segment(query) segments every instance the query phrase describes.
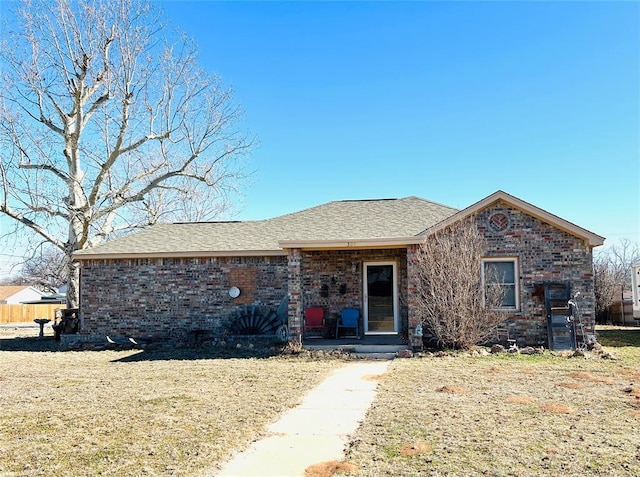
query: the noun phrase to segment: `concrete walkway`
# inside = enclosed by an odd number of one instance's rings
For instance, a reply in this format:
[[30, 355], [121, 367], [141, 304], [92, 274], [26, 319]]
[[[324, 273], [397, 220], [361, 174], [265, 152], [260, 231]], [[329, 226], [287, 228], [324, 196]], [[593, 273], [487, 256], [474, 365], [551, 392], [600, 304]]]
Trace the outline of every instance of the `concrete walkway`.
[[272, 434], [261, 440], [255, 442], [245, 451], [239, 454], [224, 467], [217, 475], [221, 477], [275, 476], [282, 477], [297, 477], [304, 476], [304, 470], [311, 465], [329, 461], [342, 461], [344, 448], [350, 434], [354, 433], [374, 399], [378, 382], [378, 376], [386, 372], [389, 361], [349, 363], [335, 371], [317, 387], [308, 393], [302, 404], [283, 414], [279, 420], [267, 428]]

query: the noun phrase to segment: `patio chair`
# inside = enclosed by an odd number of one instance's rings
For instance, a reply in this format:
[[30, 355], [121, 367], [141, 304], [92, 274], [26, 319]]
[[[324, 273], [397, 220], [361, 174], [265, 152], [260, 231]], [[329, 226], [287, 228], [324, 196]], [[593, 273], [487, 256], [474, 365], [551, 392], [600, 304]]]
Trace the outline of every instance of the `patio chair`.
[[353, 329], [355, 332], [356, 338], [360, 339], [359, 329], [359, 325], [360, 311], [358, 308], [351, 308], [347, 307], [342, 309], [341, 314], [336, 324], [336, 338], [339, 338], [339, 330], [343, 328], [349, 329]]
[[500, 324], [496, 329], [496, 339], [499, 344], [505, 344], [511, 348], [516, 345], [516, 340], [514, 336], [510, 332], [509, 326], [505, 324]]
[[304, 328], [305, 336], [307, 332], [319, 332], [317, 337], [322, 337], [324, 333], [325, 320], [324, 319], [324, 308], [320, 307], [310, 307], [305, 310], [304, 323]]

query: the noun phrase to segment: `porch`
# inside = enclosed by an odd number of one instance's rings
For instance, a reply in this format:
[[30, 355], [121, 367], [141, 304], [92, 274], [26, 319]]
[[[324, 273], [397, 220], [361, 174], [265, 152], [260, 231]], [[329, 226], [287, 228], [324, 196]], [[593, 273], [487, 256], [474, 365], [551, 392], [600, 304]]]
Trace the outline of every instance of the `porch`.
[[352, 337], [346, 337], [338, 339], [331, 339], [310, 337], [303, 339], [303, 348], [310, 350], [320, 350], [324, 351], [339, 350], [356, 354], [362, 357], [385, 359], [392, 359], [398, 351], [412, 349], [399, 334], [391, 334], [389, 335], [366, 335], [359, 339]]

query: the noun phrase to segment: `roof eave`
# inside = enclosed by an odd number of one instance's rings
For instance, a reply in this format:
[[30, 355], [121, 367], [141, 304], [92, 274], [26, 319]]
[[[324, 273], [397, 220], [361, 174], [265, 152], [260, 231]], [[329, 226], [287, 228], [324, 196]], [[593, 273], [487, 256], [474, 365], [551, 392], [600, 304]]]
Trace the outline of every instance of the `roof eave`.
[[219, 257], [260, 256], [286, 256], [287, 252], [283, 250], [232, 250], [228, 251], [190, 251], [168, 252], [121, 253], [92, 253], [88, 252], [80, 254], [75, 254], [73, 258], [77, 261], [88, 260], [116, 259], [120, 260], [125, 259], [143, 259], [166, 258], [200, 258]]
[[356, 249], [379, 248], [401, 248], [411, 244], [418, 244], [423, 242], [424, 238], [419, 236], [412, 236], [408, 237], [381, 238], [361, 239], [323, 240], [281, 240], [277, 243], [284, 249], [292, 249], [296, 248], [300, 249], [313, 250], [338, 249]]

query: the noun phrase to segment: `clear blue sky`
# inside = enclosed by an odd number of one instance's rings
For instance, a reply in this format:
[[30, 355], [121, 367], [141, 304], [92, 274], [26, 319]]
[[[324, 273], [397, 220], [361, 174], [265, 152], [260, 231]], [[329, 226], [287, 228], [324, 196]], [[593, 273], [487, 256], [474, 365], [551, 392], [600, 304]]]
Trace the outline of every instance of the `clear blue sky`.
[[246, 124], [261, 140], [248, 165], [255, 173], [236, 219], [266, 218], [333, 200], [419, 196], [461, 209], [500, 189], [608, 238], [640, 241], [640, 11], [638, 2], [429, 2], [248, 2], [172, 1], [161, 3], [168, 17], [200, 44], [203, 66], [220, 74], [234, 88], [236, 97], [246, 111]]
[[255, 171], [233, 218], [246, 220], [271, 217], [334, 200], [418, 196], [462, 209], [500, 189], [608, 238], [607, 243], [624, 238], [640, 242], [640, 2], [592, 1], [358, 2], [282, 2], [158, 1], [170, 21], [195, 39], [201, 49], [201, 64], [234, 88], [236, 99], [246, 111], [246, 125], [260, 140], [246, 167]]

